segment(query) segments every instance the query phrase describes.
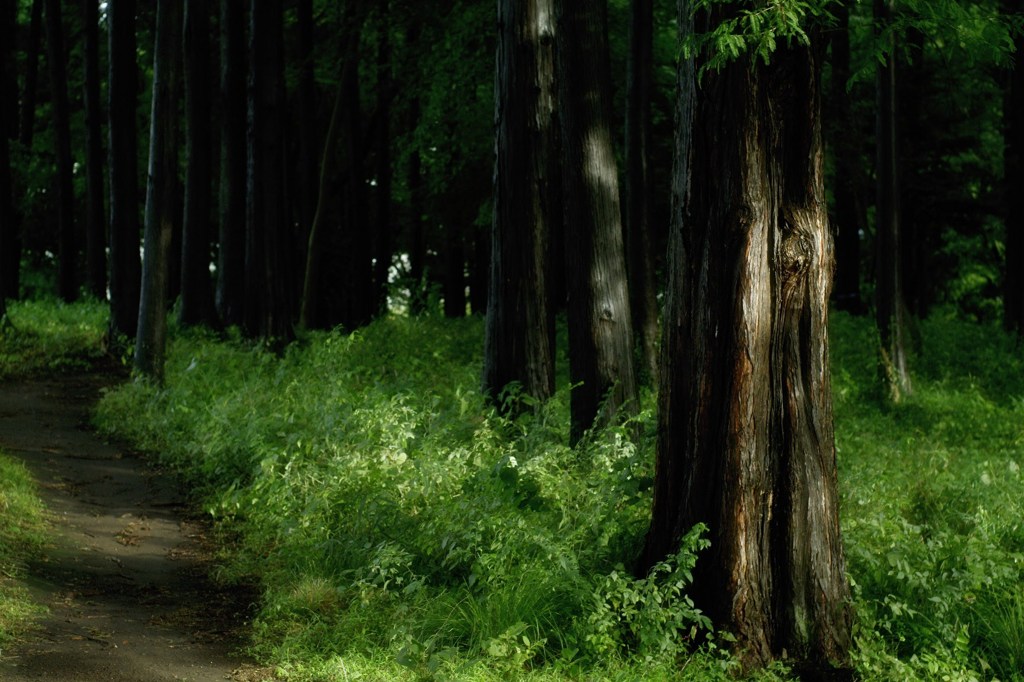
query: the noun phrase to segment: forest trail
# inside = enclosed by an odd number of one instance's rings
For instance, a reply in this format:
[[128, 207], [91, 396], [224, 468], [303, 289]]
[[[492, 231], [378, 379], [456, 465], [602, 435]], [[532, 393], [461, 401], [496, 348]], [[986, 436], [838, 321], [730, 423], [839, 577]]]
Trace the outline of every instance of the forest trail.
[[103, 386], [111, 384], [111, 375], [88, 372], [0, 384], [0, 449], [27, 464], [37, 481], [53, 527], [50, 544], [28, 569], [31, 594], [49, 610], [13, 650], [0, 652], [0, 680], [7, 682], [39, 681], [70, 682], [258, 681], [272, 678], [269, 673], [247, 664], [234, 653], [254, 595], [246, 590], [220, 588], [209, 580], [210, 546], [203, 523], [188, 516], [183, 495], [172, 476], [156, 470], [137, 454], [105, 442], [88, 426], [89, 413]]

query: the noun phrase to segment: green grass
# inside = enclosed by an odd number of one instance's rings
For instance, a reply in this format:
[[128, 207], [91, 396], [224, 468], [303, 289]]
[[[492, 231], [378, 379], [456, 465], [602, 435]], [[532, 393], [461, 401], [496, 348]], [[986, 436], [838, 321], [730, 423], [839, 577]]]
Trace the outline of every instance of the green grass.
[[36, 494], [35, 485], [30, 475], [23, 465], [0, 453], [0, 518], [4, 519], [0, 526], [0, 656], [4, 646], [20, 631], [31, 617], [39, 612], [39, 607], [32, 603], [23, 585], [19, 582], [25, 559], [38, 550], [45, 539], [45, 528], [42, 505]]
[[[103, 428], [155, 452], [188, 477], [208, 509], [239, 542], [224, 558], [224, 578], [257, 579], [264, 590], [251, 650], [295, 680], [399, 679], [538, 680], [726, 679], [731, 662], [713, 647], [692, 653], [688, 640], [703, 624], [685, 602], [685, 567], [694, 554], [688, 548], [653, 581], [635, 581], [624, 571], [642, 540], [649, 512], [654, 428], [650, 395], [638, 420], [642, 438], [636, 446], [615, 430], [575, 451], [566, 446], [567, 403], [564, 386], [549, 404], [510, 423], [488, 410], [479, 392], [481, 321], [390, 318], [350, 336], [314, 333], [278, 357], [238, 342], [200, 334], [179, 335], [170, 346], [166, 388], [131, 383], [105, 396], [96, 419]], [[916, 392], [894, 407], [879, 399], [871, 321], [838, 314], [833, 319], [834, 390], [844, 533], [858, 616], [855, 661], [863, 680], [1021, 680], [1024, 634], [1024, 481], [1024, 362], [1019, 351], [998, 329], [937, 318], [921, 324], [922, 347], [913, 364]], [[787, 679], [782, 666], [760, 674], [759, 679]]]
[[92, 300], [68, 305], [52, 300], [35, 301], [8, 301], [8, 316], [0, 328], [0, 380], [43, 372], [84, 368], [103, 354], [103, 341], [109, 309], [105, 304]]

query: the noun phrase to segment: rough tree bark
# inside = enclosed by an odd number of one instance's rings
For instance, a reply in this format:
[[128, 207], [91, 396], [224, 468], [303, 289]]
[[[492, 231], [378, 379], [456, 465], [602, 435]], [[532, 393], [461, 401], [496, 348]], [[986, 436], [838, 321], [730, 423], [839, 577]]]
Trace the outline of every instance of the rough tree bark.
[[144, 257], [134, 367], [136, 374], [159, 383], [163, 382], [166, 341], [169, 262], [174, 221], [176, 212], [178, 161], [178, 103], [180, 91], [181, 32], [183, 4], [176, 0], [158, 0], [155, 40], [148, 173], [144, 226]]
[[561, 220], [555, 51], [556, 30], [553, 0], [499, 0], [495, 99], [496, 155], [494, 174], [490, 272], [485, 337], [483, 391], [499, 405], [504, 388], [515, 381], [526, 395], [543, 402], [554, 393], [555, 357], [554, 312], [548, 301], [548, 279], [552, 266], [550, 246], [551, 224]]
[[902, 246], [900, 218], [896, 112], [896, 45], [894, 33], [888, 29], [892, 19], [893, 0], [874, 0], [874, 12], [876, 23], [880, 30], [879, 39], [885, 42], [887, 53], [883, 63], [877, 66], [876, 142], [877, 164], [876, 245], [877, 270], [876, 277], [876, 319], [880, 337], [880, 362], [881, 378], [891, 399], [896, 402], [912, 391], [904, 340], [906, 308], [902, 288]]
[[210, 270], [211, 254], [211, 161], [210, 112], [210, 10], [207, 0], [186, 0], [183, 37], [186, 135], [185, 153], [187, 159], [182, 243], [179, 320], [182, 325], [216, 325], [213, 288]]
[[634, 336], [647, 380], [656, 385], [658, 374], [657, 342], [658, 336], [658, 317], [652, 232], [650, 221], [652, 194], [648, 165], [652, 125], [651, 108], [653, 73], [653, 0], [632, 0], [630, 4], [629, 49], [627, 60], [626, 157], [626, 249]]
[[[800, 667], [820, 672], [846, 664], [851, 638], [851, 615], [838, 518], [838, 495], [828, 354], [827, 318], [833, 252], [825, 205], [819, 93], [821, 51], [812, 28], [813, 48], [795, 44], [776, 50], [768, 65], [749, 54], [704, 75], [699, 91], [695, 89], [693, 62], [681, 60], [668, 296], [665, 318], [653, 515], [640, 567], [642, 572], [677, 549], [680, 537], [699, 521], [709, 526], [711, 546], [697, 562], [692, 596], [719, 627], [736, 635], [735, 651], [747, 668], [786, 656]], [[680, 7], [680, 26], [688, 30], [689, 2]]]
[[75, 300], [78, 295], [77, 261], [78, 257], [75, 221], [73, 178], [73, 160], [71, 147], [70, 114], [67, 86], [66, 57], [64, 45], [64, 32], [60, 0], [46, 0], [45, 11], [45, 22], [51, 95], [52, 100], [56, 166], [55, 178], [58, 232], [58, 294], [66, 303]]
[[105, 213], [102, 125], [103, 116], [100, 96], [99, 56], [99, 18], [98, 3], [92, 0], [81, 0], [84, 41], [84, 84], [83, 99], [86, 123], [86, 285], [89, 292], [98, 299], [105, 300], [107, 293], [106, 233], [107, 225]]
[[218, 274], [216, 288], [216, 307], [222, 321], [226, 326], [237, 326], [243, 323], [245, 298], [246, 184], [247, 162], [246, 133], [246, 0], [220, 0], [220, 31], [221, 171], [219, 205], [219, 229]]
[[610, 129], [610, 70], [607, 37], [607, 6], [605, 0], [557, 0], [558, 31], [559, 115], [561, 121], [570, 358], [570, 377], [572, 382], [570, 440], [575, 445], [590, 427], [608, 423], [618, 413], [635, 409], [636, 386], [633, 362], [634, 349], [623, 245], [617, 170]]

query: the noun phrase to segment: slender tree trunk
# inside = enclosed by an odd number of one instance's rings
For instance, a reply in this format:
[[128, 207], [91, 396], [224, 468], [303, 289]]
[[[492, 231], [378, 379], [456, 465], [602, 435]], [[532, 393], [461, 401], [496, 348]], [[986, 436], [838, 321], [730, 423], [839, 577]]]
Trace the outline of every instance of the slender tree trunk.
[[[778, 48], [767, 65], [749, 54], [706, 74], [696, 94], [691, 61], [681, 61], [668, 297], [665, 322], [653, 515], [641, 566], [643, 570], [677, 549], [680, 537], [699, 521], [708, 525], [711, 545], [696, 564], [693, 598], [718, 626], [736, 636], [735, 652], [748, 669], [785, 655], [813, 679], [828, 679], [833, 666], [846, 666], [851, 637], [851, 616], [838, 518], [838, 498], [828, 357], [827, 318], [833, 252], [825, 205], [819, 93], [820, 43], [812, 27], [812, 48], [796, 44]], [[688, 3], [680, 3], [680, 25], [686, 30], [690, 15]]]
[[610, 129], [610, 71], [607, 38], [607, 6], [604, 0], [557, 0], [558, 24], [559, 113], [562, 133], [562, 154], [570, 356], [570, 377], [572, 382], [570, 443], [576, 444], [590, 427], [607, 423], [618, 413], [635, 410], [636, 386], [633, 362], [633, 337], [623, 245], [617, 170]]
[[[1024, 203], [1020, 200], [1024, 191], [1024, 38], [1018, 35], [1015, 40], [1016, 49], [1013, 54], [1004, 97], [1004, 203], [1005, 225], [1004, 324], [1007, 330], [1024, 338]], [[1003, 0], [1002, 11], [1007, 16], [1024, 13], [1024, 0]]]
[[338, 323], [345, 329], [352, 330], [365, 325], [372, 319], [376, 301], [373, 289], [372, 248], [371, 232], [366, 225], [367, 201], [362, 109], [360, 99], [360, 56], [358, 50], [352, 50], [348, 58], [353, 68], [346, 68], [342, 84], [346, 105], [343, 111], [343, 157], [345, 161], [345, 183], [340, 240], [341, 269]]
[[[410, 199], [409, 235], [410, 247], [409, 257], [410, 269], [409, 275], [410, 283], [409, 300], [411, 315], [420, 315], [427, 311], [429, 292], [427, 280], [426, 255], [426, 237], [423, 219], [425, 208], [425, 190], [422, 172], [422, 160], [418, 149], [413, 149], [410, 153], [406, 171], [408, 188]], [[410, 129], [414, 130], [418, 126], [420, 115], [419, 99], [414, 97], [410, 105]]]
[[316, 109], [315, 63], [314, 54], [314, 21], [312, 0], [298, 0], [297, 7], [298, 50], [299, 80], [297, 92], [297, 104], [299, 123], [297, 130], [299, 149], [297, 193], [298, 213], [302, 233], [308, 238], [308, 231], [313, 222], [317, 203], [317, 184], [318, 180], [317, 161], [319, 148]]
[[61, 7], [61, 0], [46, 0], [45, 10], [47, 45], [47, 59], [49, 67], [51, 96], [52, 97], [56, 166], [55, 178], [58, 232], [58, 294], [66, 303], [75, 300], [78, 295], [77, 261], [78, 255], [75, 222], [73, 180], [73, 160], [71, 148], [70, 115], [67, 87], [66, 58]]
[[[12, 190], [12, 179], [10, 149], [10, 133], [15, 132], [17, 110], [3, 104], [0, 108], [0, 325], [7, 324], [7, 306], [10, 259], [9, 252], [15, 242], [18, 228]], [[17, 3], [12, 0], [0, 0], [0, 73], [7, 74], [14, 61], [14, 42], [12, 32], [14, 13]], [[16, 80], [15, 89], [0, 93], [5, 98], [11, 98], [16, 101]], [[12, 86], [6, 79], [3, 84], [5, 89]]]
[[500, 406], [503, 391], [509, 384], [517, 383], [525, 394], [543, 402], [554, 393], [555, 359], [554, 312], [548, 301], [548, 278], [552, 268], [550, 244], [552, 223], [561, 221], [556, 74], [556, 30], [553, 0], [503, 0], [498, 3], [498, 40], [495, 97], [496, 156], [494, 176], [490, 279], [485, 336], [483, 391]]
[[102, 125], [103, 117], [100, 92], [99, 59], [100, 55], [98, 3], [93, 0], [81, 0], [84, 41], [85, 72], [83, 98], [86, 120], [86, 238], [87, 288], [92, 295], [101, 300], [105, 300], [107, 295], [106, 231], [107, 227], [104, 196], [103, 139]]
[[375, 172], [376, 222], [377, 227], [374, 248], [374, 282], [376, 293], [375, 315], [385, 315], [388, 311], [389, 277], [393, 252], [392, 221], [392, 180], [393, 176], [391, 146], [391, 99], [393, 95], [392, 59], [390, 39], [391, 24], [390, 5], [386, 1], [381, 4], [381, 25], [379, 36], [377, 67], [377, 113], [380, 121], [376, 131], [376, 168]]
[[26, 52], [24, 88], [23, 92], [19, 136], [23, 148], [30, 150], [32, 146], [35, 126], [35, 114], [38, 85], [38, 69], [43, 18], [43, 0], [32, 0], [30, 24]]
[[212, 282], [210, 270], [211, 254], [211, 165], [210, 112], [210, 9], [207, 0], [186, 0], [183, 41], [185, 88], [186, 146], [187, 161], [182, 249], [179, 320], [182, 325], [216, 325]]
[[10, 141], [18, 137], [17, 80], [15, 69], [15, 39], [17, 3], [13, 0], [0, 0], [0, 71], [5, 77], [2, 86], [2, 96], [5, 102], [0, 113], [0, 186], [0, 325], [4, 322], [6, 314], [6, 300], [18, 298], [21, 247], [20, 242], [20, 222], [13, 196], [13, 176], [10, 157]]
[[135, 29], [135, 0], [109, 0], [107, 8], [109, 51], [109, 79], [108, 84], [109, 118], [110, 226], [109, 234], [110, 292], [111, 317], [109, 334], [113, 340], [137, 332], [140, 291], [141, 269], [139, 251], [140, 242], [136, 118], [138, 78]]
[[863, 313], [865, 307], [860, 292], [861, 249], [860, 236], [866, 224], [865, 206], [861, 198], [864, 186], [858, 150], [859, 140], [853, 118], [847, 85], [851, 76], [849, 28], [849, 6], [837, 3], [832, 10], [837, 22], [831, 32], [831, 89], [828, 101], [831, 108], [835, 164], [836, 168], [834, 229], [836, 234], [836, 271], [833, 297], [839, 309], [854, 313]]
[[285, 268], [287, 261], [287, 224], [284, 200], [284, 114], [285, 106], [283, 48], [283, 10], [281, 0], [251, 0], [250, 7], [249, 66], [247, 128], [246, 277], [246, 301], [245, 326], [247, 334], [282, 344], [289, 342], [294, 334], [288, 277]]
[[452, 318], [465, 317], [467, 304], [466, 289], [464, 231], [464, 226], [456, 220], [452, 220], [449, 216], [443, 229], [444, 233], [444, 277], [442, 283], [443, 309], [445, 317]]
[[143, 272], [134, 366], [137, 375], [163, 383], [167, 320], [167, 299], [169, 279], [169, 261], [177, 197], [178, 151], [178, 136], [177, 105], [180, 89], [181, 34], [183, 5], [177, 0], [158, 0], [155, 39], [148, 175], [145, 215]]
[[658, 317], [652, 232], [650, 221], [652, 194], [648, 166], [652, 123], [651, 106], [653, 71], [653, 0], [630, 0], [629, 47], [627, 62], [626, 157], [627, 176], [626, 191], [626, 247], [634, 337], [637, 344], [644, 372], [651, 383], [656, 385], [658, 373], [657, 345], [658, 333]]
[[242, 325], [244, 317], [244, 302], [246, 298], [245, 275], [247, 149], [246, 144], [246, 65], [245, 0], [220, 0], [220, 34], [221, 162], [219, 240], [216, 298], [217, 309], [224, 324], [230, 326]]
[[[877, 160], [876, 252], [877, 258], [876, 315], [881, 345], [880, 367], [883, 381], [892, 400], [897, 401], [912, 391], [904, 342], [906, 307], [904, 302], [902, 284], [902, 250], [899, 197], [898, 159], [897, 155], [895, 37], [891, 31], [880, 35], [888, 47], [888, 56], [877, 68], [876, 142]], [[876, 22], [884, 32], [891, 23], [893, 0], [874, 0], [874, 11]]]

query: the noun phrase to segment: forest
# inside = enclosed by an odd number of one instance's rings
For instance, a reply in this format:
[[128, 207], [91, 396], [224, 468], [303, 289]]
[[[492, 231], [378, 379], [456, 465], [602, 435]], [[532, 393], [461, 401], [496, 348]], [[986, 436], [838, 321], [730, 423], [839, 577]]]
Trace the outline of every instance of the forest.
[[[254, 597], [238, 649], [272, 680], [1024, 680], [1024, 204], [1024, 0], [218, 0], [0, 0], [0, 385], [86, 373], [106, 378], [90, 427], [174, 473], [217, 540], [213, 580]], [[24, 586], [51, 530], [30, 478], [1, 439], [0, 507], [12, 520], [0, 534], [0, 662], [39, 614]]]

